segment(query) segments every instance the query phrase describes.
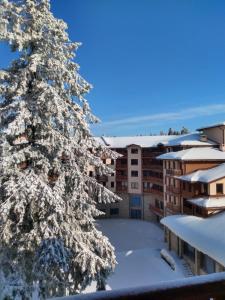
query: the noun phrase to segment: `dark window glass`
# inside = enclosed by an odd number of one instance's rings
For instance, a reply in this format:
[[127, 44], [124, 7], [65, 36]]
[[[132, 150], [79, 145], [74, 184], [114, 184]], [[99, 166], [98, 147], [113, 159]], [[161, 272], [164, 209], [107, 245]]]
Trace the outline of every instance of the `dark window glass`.
[[138, 177], [138, 171], [131, 171], [131, 176], [134, 177]]
[[223, 194], [223, 184], [216, 184], [216, 193], [219, 194]]
[[138, 148], [132, 148], [131, 151], [132, 154], [138, 154]]
[[138, 159], [131, 159], [131, 165], [138, 165]]
[[118, 215], [119, 213], [119, 208], [111, 208], [110, 211], [110, 215]]

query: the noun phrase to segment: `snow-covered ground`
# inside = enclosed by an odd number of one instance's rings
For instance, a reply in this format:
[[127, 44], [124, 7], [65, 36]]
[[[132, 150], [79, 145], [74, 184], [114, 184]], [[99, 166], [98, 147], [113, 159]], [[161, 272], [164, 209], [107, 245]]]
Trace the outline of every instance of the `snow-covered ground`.
[[[183, 278], [187, 276], [186, 272], [183, 266], [183, 262], [173, 254], [173, 257], [176, 263], [176, 269], [174, 270], [160, 257], [160, 250], [167, 247], [163, 240], [163, 231], [160, 227], [153, 223], [139, 220], [123, 219], [105, 219], [97, 221], [98, 227], [110, 240], [115, 248], [118, 265], [116, 266], [115, 273], [108, 279], [107, 290], [113, 290], [122, 288], [142, 286], [156, 283], [162, 281], [175, 280], [179, 278]], [[95, 282], [84, 291], [86, 293], [95, 291]]]

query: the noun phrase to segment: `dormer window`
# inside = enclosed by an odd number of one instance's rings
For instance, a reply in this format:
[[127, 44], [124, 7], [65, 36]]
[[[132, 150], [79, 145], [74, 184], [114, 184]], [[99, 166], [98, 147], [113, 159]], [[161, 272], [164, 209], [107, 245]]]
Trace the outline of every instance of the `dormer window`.
[[216, 184], [216, 193], [219, 194], [223, 194], [223, 184]]

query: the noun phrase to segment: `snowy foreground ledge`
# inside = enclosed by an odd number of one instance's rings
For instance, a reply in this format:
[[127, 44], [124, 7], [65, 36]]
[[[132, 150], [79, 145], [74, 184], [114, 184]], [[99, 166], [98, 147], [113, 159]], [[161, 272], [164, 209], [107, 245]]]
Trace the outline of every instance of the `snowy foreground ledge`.
[[147, 286], [125, 289], [114, 291], [107, 291], [94, 293], [83, 295], [72, 296], [60, 298], [54, 298], [60, 300], [120, 300], [124, 299], [135, 300], [145, 300], [149, 299], [154, 300], [167, 300], [176, 299], [189, 300], [193, 298], [196, 299], [211, 299], [219, 297], [219, 299], [225, 299], [225, 272], [221, 273], [218, 273], [207, 275], [198, 276], [194, 277], [165, 282]]

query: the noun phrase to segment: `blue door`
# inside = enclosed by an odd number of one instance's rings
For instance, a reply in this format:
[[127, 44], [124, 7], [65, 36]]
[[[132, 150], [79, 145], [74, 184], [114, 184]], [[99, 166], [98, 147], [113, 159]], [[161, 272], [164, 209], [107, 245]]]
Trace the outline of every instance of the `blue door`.
[[130, 217], [133, 219], [141, 219], [142, 217], [141, 210], [135, 209], [131, 209], [130, 213]]

